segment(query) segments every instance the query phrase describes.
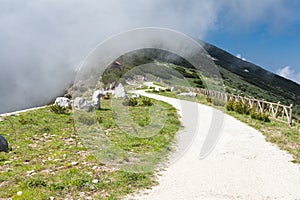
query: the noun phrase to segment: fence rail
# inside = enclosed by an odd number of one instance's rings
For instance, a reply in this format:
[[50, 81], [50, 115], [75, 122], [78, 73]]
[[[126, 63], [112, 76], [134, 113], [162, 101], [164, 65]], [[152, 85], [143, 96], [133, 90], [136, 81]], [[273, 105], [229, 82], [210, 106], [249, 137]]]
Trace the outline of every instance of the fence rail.
[[256, 99], [251, 97], [246, 97], [227, 93], [216, 91], [200, 88], [193, 88], [193, 92], [200, 93], [207, 96], [221, 100], [225, 102], [230, 101], [237, 101], [241, 100], [244, 104], [245, 103], [249, 104], [250, 108], [255, 108], [261, 113], [267, 113], [275, 119], [280, 120], [286, 122], [291, 126], [292, 126], [293, 118], [293, 104], [289, 105], [290, 106], [284, 105], [283, 105], [279, 102], [276, 103], [263, 100]]

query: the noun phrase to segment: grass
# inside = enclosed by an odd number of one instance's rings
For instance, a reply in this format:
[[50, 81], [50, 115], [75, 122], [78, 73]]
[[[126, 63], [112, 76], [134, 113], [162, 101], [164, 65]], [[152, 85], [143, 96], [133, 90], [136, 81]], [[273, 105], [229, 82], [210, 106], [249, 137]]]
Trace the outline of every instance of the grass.
[[[110, 140], [114, 142], [114, 147], [124, 151], [128, 150], [132, 150], [136, 153], [144, 154], [153, 152], [162, 153], [160, 157], [153, 164], [154, 167], [147, 171], [138, 172], [115, 168], [99, 159], [93, 150], [88, 150], [84, 140], [81, 136], [79, 129], [74, 132], [73, 114], [56, 114], [51, 112], [49, 108], [45, 108], [7, 117], [0, 124], [1, 134], [9, 140], [10, 150], [8, 153], [4, 152], [0, 152], [0, 197], [5, 199], [7, 198], [18, 199], [48, 199], [53, 196], [56, 199], [67, 199], [65, 198], [82, 199], [86, 198], [95, 199], [119, 199], [140, 189], [146, 189], [151, 187], [156, 184], [155, 167], [160, 162], [166, 157], [166, 153], [171, 149], [171, 145], [175, 135], [179, 128], [180, 124], [176, 110], [168, 104], [159, 101], [155, 101], [154, 105], [158, 105], [164, 108], [168, 114], [162, 128], [158, 133], [151, 137], [145, 138], [138, 138], [130, 136], [123, 130], [119, 128], [114, 119], [114, 113], [110, 105], [110, 100], [105, 100], [103, 104], [104, 109], [96, 112], [96, 119], [89, 123], [99, 123], [108, 136]], [[130, 107], [129, 111], [136, 123], [146, 126], [150, 124], [149, 107], [136, 106], [138, 107]], [[143, 163], [139, 163], [139, 167], [143, 167]], [[76, 121], [76, 125], [80, 124], [81, 122]], [[14, 129], [12, 129], [10, 122], [13, 124]], [[75, 127], [80, 128], [80, 125]]]
[[157, 94], [180, 99], [185, 100], [192, 101], [211, 106], [217, 109], [225, 111], [226, 113], [245, 123], [261, 132], [266, 138], [266, 141], [276, 144], [279, 148], [286, 151], [292, 155], [294, 160], [291, 162], [300, 164], [300, 124], [295, 122], [291, 128], [287, 123], [277, 120], [270, 118], [271, 122], [267, 123], [268, 122], [264, 122], [254, 119], [252, 119], [250, 115], [244, 115], [231, 111], [226, 111], [222, 105], [218, 101], [216, 102], [213, 101], [208, 103], [206, 95], [198, 94], [198, 97], [189, 97], [179, 96], [172, 92], [162, 92]]

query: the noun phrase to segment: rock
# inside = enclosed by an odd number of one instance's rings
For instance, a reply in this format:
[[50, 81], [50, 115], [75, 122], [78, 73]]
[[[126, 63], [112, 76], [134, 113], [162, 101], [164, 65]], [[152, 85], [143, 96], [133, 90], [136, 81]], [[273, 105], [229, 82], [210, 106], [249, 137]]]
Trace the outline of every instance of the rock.
[[87, 111], [88, 112], [90, 112], [94, 110], [94, 107], [91, 102], [87, 101], [86, 99], [81, 97], [77, 97], [74, 101], [74, 108]]
[[138, 94], [134, 94], [130, 97], [133, 98], [139, 98], [141, 96]]
[[96, 184], [100, 181], [98, 179], [94, 179], [93, 181], [92, 179], [92, 183]]
[[102, 90], [96, 90], [93, 94], [92, 98], [92, 102], [94, 106], [95, 109], [100, 109], [101, 107], [101, 103], [100, 99], [101, 101], [101, 96], [105, 95], [104, 94]]
[[68, 108], [72, 107], [71, 106], [71, 104], [70, 99], [69, 99], [65, 97], [57, 97], [55, 101], [55, 104], [61, 107]]
[[126, 96], [125, 89], [121, 83], [115, 88], [115, 90], [114, 97], [117, 98], [125, 98]]
[[71, 165], [75, 166], [79, 164], [79, 163], [74, 161], [74, 162], [71, 163]]
[[8, 150], [8, 143], [6, 139], [1, 135], [0, 136], [0, 152], [7, 152]]
[[161, 88], [159, 87], [155, 87], [155, 89], [153, 89], [157, 92], [160, 92], [161, 90]]
[[197, 97], [197, 93], [193, 92], [190, 92], [186, 93], [181, 93], [178, 95], [182, 96], [195, 97]]

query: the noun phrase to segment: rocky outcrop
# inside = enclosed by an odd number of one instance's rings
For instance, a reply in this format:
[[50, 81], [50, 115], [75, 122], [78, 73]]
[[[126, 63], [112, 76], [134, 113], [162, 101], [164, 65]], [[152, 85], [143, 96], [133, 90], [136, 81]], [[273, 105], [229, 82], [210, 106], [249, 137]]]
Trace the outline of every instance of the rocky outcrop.
[[92, 103], [88, 101], [84, 98], [80, 97], [77, 97], [74, 101], [74, 107], [75, 109], [84, 110], [88, 112], [90, 112], [94, 110], [94, 107]]

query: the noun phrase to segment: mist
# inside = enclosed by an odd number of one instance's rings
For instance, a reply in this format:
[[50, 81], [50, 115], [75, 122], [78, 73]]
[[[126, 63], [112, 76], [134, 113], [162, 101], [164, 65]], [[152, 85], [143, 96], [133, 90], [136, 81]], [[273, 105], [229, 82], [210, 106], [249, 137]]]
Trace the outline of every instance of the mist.
[[[122, 31], [143, 27], [160, 27], [173, 29], [200, 39], [205, 39], [205, 35], [211, 30], [215, 30], [234, 20], [243, 6], [247, 6], [247, 18], [237, 18], [244, 21], [236, 21], [232, 24], [256, 23], [260, 19], [265, 17], [264, 10], [273, 11], [280, 14], [284, 13], [283, 1], [265, 1], [253, 4], [250, 0], [236, 2], [232, 1], [180, 0], [113, 0], [107, 1], [91, 0], [87, 1], [79, 0], [31, 0], [25, 1], [19, 0], [0, 0], [0, 88], [0, 113], [22, 109], [47, 104], [55, 97], [62, 94], [72, 81], [74, 77], [74, 70], [79, 67], [82, 61], [95, 46], [109, 37]], [[229, 11], [224, 16], [224, 10]], [[252, 9], [257, 11], [251, 14]], [[257, 5], [261, 9], [256, 9]]]

